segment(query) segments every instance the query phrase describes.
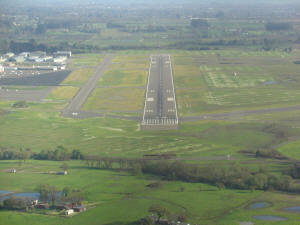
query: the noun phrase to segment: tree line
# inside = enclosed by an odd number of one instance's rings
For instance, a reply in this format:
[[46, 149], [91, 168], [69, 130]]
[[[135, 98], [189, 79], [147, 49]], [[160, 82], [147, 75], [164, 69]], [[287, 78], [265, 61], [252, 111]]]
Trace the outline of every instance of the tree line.
[[273, 174], [262, 168], [257, 171], [251, 171], [248, 167], [244, 167], [234, 164], [229, 167], [220, 167], [214, 164], [208, 165], [201, 165], [185, 163], [177, 161], [157, 160], [136, 159], [116, 158], [91, 156], [86, 158], [85, 156], [86, 164], [89, 168], [102, 169], [115, 169], [131, 171], [135, 174], [139, 174], [143, 173], [156, 175], [168, 180], [178, 180], [188, 182], [200, 182], [215, 185], [219, 188], [228, 187], [226, 188], [255, 190], [269, 190], [292, 191], [298, 191], [291, 187], [292, 180], [291, 176], [295, 178], [300, 177], [300, 163], [291, 165], [289, 169], [280, 175]]
[[[249, 168], [234, 164], [228, 167], [220, 167], [214, 164], [208, 165], [201, 165], [186, 163], [178, 161], [166, 160], [155, 160], [143, 158], [104, 157], [89, 155], [85, 155], [79, 150], [74, 150], [70, 151], [66, 148], [62, 146], [58, 146], [52, 150], [43, 150], [38, 153], [33, 152], [29, 149], [21, 149], [18, 151], [12, 151], [2, 148], [0, 150], [0, 160], [16, 159], [25, 161], [26, 159], [45, 160], [63, 161], [70, 160], [85, 160], [86, 167], [96, 169], [116, 169], [125, 171], [129, 171], [136, 175], [143, 173], [157, 175], [169, 180], [179, 180], [187, 182], [200, 182], [212, 184], [222, 188], [225, 187], [237, 189], [264, 190], [299, 191], [292, 186], [292, 177], [296, 179], [300, 178], [300, 163], [296, 161], [290, 161], [290, 166], [279, 175], [268, 172], [266, 169], [262, 168], [256, 171], [250, 170]], [[278, 159], [284, 159], [275, 150], [267, 152], [259, 150], [256, 153], [256, 157], [272, 157]]]
[[84, 159], [84, 155], [82, 154], [80, 150], [75, 149], [70, 152], [68, 149], [63, 146], [62, 147], [61, 145], [52, 150], [43, 150], [38, 153], [34, 152], [32, 152], [30, 148], [26, 148], [26, 149], [21, 148], [18, 150], [12, 150], [5, 148], [4, 147], [0, 148], [0, 160], [21, 160], [25, 162], [29, 159], [40, 160], [47, 160], [60, 161], [73, 160], [77, 160]]

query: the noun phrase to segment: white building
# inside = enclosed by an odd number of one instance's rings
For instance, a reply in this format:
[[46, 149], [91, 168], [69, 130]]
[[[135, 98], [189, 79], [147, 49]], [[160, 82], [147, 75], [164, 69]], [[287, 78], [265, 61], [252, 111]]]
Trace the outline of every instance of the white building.
[[55, 58], [56, 57], [63, 56], [68, 57], [68, 58], [72, 56], [72, 52], [70, 51], [58, 51], [54, 53]]
[[2, 62], [6, 62], [7, 60], [7, 58], [2, 56], [0, 56], [0, 64]]
[[4, 72], [4, 68], [1, 64], [0, 67], [0, 72]]
[[28, 58], [26, 57], [29, 57], [30, 53], [28, 52], [23, 52], [18, 55], [21, 56]]
[[54, 58], [53, 61], [54, 63], [65, 64], [67, 59], [66, 57], [56, 57], [58, 58]]
[[14, 56], [15, 54], [11, 52], [7, 53], [4, 55], [4, 56], [8, 58], [10, 58]]

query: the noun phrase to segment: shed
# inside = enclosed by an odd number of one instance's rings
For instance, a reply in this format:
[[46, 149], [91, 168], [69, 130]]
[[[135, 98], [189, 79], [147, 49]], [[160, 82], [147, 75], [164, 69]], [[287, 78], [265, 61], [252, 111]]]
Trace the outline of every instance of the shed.
[[35, 207], [39, 209], [49, 209], [49, 204], [47, 203], [38, 203]]
[[65, 205], [57, 205], [54, 207], [58, 210], [68, 210], [71, 208], [69, 206]]
[[60, 171], [55, 174], [59, 175], [67, 175], [68, 174], [67, 171]]
[[16, 169], [14, 168], [13, 167], [10, 171], [10, 173], [16, 173]]
[[82, 212], [86, 211], [86, 207], [84, 206], [75, 206], [77, 207], [73, 207], [73, 210], [76, 212]]

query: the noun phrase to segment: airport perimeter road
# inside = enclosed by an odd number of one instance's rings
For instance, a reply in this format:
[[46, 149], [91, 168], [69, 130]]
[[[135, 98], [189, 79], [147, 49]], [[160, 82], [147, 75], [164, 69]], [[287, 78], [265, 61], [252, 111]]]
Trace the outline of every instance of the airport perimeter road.
[[114, 56], [110, 55], [105, 58], [103, 62], [96, 70], [94, 74], [80, 89], [77, 93], [76, 95], [71, 101], [67, 107], [63, 110], [62, 115], [68, 117], [74, 117], [76, 118], [80, 113], [80, 109], [81, 107], [84, 103], [93, 90], [97, 85], [99, 78], [111, 63]]
[[151, 58], [147, 87], [143, 117], [141, 125], [142, 129], [176, 129], [178, 126], [178, 119], [176, 102], [172, 70], [171, 59], [169, 55], [152, 55]]

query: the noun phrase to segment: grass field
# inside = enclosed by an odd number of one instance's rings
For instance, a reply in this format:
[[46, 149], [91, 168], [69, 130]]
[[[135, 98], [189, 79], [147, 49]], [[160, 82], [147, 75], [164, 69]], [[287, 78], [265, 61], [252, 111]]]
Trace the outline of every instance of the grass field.
[[75, 95], [79, 89], [78, 87], [68, 86], [58, 86], [53, 90], [47, 98], [49, 99], [56, 100], [66, 100], [70, 99], [75, 96]]
[[74, 70], [62, 83], [62, 85], [82, 85], [93, 75], [95, 70], [93, 69], [76, 69], [78, 70]]
[[103, 61], [104, 55], [96, 54], [75, 54], [71, 60], [70, 64], [68, 66], [71, 68], [91, 67], [94, 67], [98, 65]]
[[148, 71], [150, 61], [149, 60], [149, 55], [128, 55], [124, 56], [120, 55], [114, 58], [113, 63], [103, 75], [100, 79], [98, 83], [101, 86], [128, 87], [141, 86], [145, 86], [147, 81]]
[[144, 89], [136, 88], [96, 88], [91, 95], [82, 109], [89, 110], [112, 111], [129, 112], [142, 111], [144, 103]]
[[[66, 176], [59, 176], [46, 173], [50, 171], [59, 171], [61, 162], [34, 161], [29, 161], [25, 164], [19, 166], [17, 161], [4, 161], [0, 166], [0, 178], [7, 181], [1, 185], [1, 189], [16, 192], [34, 192], [36, 186], [42, 183], [54, 185], [61, 189], [67, 186], [82, 190], [86, 199], [88, 205], [91, 204], [95, 207], [89, 209], [85, 212], [70, 218], [64, 218], [60, 217], [18, 212], [0, 211], [1, 220], [0, 224], [19, 224], [23, 222], [34, 225], [42, 222], [46, 224], [80, 224], [84, 223], [89, 225], [98, 224], [129, 224], [149, 214], [147, 211], [151, 204], [160, 204], [166, 207], [173, 213], [179, 213], [185, 211], [188, 216], [189, 222], [194, 223], [225, 224], [238, 224], [243, 221], [253, 221], [252, 216], [266, 213], [269, 215], [280, 215], [291, 219], [280, 224], [289, 224], [296, 221], [296, 214], [277, 211], [281, 208], [300, 204], [300, 199], [289, 195], [273, 193], [262, 193], [259, 191], [236, 191], [227, 189], [221, 190], [216, 189], [216, 187], [204, 184], [195, 184], [179, 182], [161, 181], [162, 185], [158, 188], [149, 188], [145, 186], [154, 182], [160, 181], [158, 177], [145, 175], [133, 176], [128, 173], [100, 170], [94, 170], [86, 168], [84, 162], [68, 162], [69, 166], [69, 174]], [[273, 204], [271, 208], [259, 210], [247, 210], [247, 204], [258, 201], [267, 201]], [[4, 171], [13, 167], [18, 169], [19, 173], [13, 175]], [[255, 224], [262, 225], [267, 223], [255, 221]], [[180, 187], [184, 187], [184, 192], [180, 191]], [[292, 199], [288, 203], [286, 199]]]
[[178, 103], [179, 114], [182, 116], [189, 115], [195, 115], [203, 113], [222, 111], [230, 111], [235, 110], [261, 108], [298, 104], [300, 97], [300, 93], [297, 87], [299, 80], [297, 72], [300, 69], [298, 65], [293, 64], [293, 60], [299, 56], [297, 52], [292, 54], [273, 52], [253, 52], [247, 53], [228, 51], [219, 51], [206, 53], [205, 51], [200, 53], [193, 53], [181, 55], [178, 54], [173, 56], [173, 60], [174, 78]]

